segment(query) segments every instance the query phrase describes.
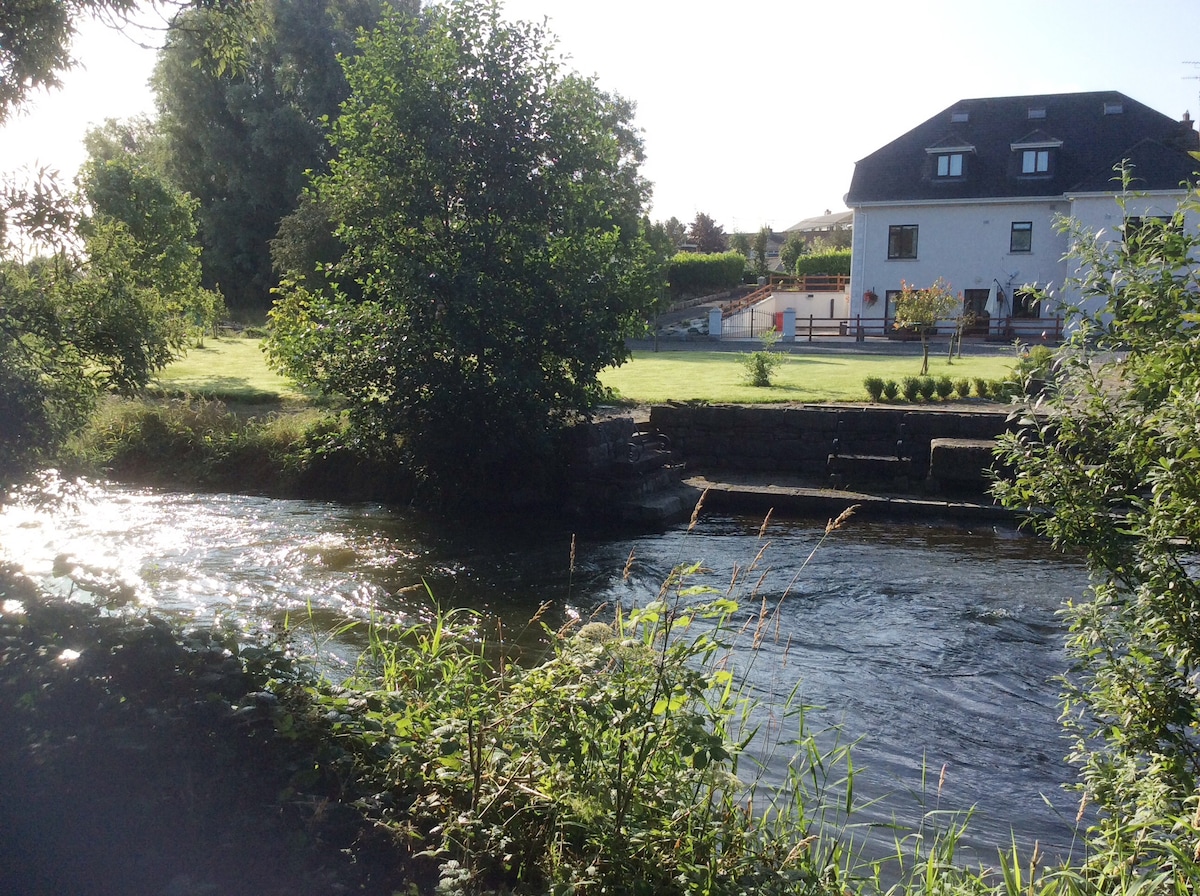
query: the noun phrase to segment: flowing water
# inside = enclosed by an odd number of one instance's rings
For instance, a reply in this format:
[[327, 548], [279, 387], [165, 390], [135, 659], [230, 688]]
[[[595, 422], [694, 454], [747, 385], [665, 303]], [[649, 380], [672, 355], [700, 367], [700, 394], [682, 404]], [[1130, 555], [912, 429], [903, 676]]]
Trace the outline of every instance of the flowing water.
[[[586, 539], [551, 525], [525, 521], [445, 527], [418, 515], [379, 508], [227, 495], [184, 494], [113, 487], [94, 487], [69, 508], [7, 507], [0, 514], [0, 553], [55, 590], [153, 606], [160, 614], [206, 622], [221, 617], [243, 627], [269, 630], [288, 625], [301, 633], [331, 671], [351, 662], [359, 644], [354, 633], [328, 638], [342, 620], [384, 611], [418, 617], [429, 614], [432, 594], [443, 606], [468, 606], [503, 624], [507, 638], [518, 639], [539, 606], [551, 602], [544, 620], [553, 626], [615, 602], [630, 605], [651, 601], [676, 564], [701, 562], [694, 582], [733, 592], [744, 601], [741, 617], [751, 621], [765, 599], [774, 618], [752, 661], [748, 648], [734, 657], [755, 695], [771, 707], [792, 699], [820, 708], [809, 713], [810, 726], [839, 726], [844, 740], [862, 739], [853, 752], [858, 800], [889, 795], [863, 813], [866, 820], [914, 823], [924, 809], [975, 810], [968, 841], [987, 848], [1019, 843], [1061, 853], [1070, 846], [1076, 799], [1060, 787], [1070, 777], [1057, 722], [1057, 677], [1066, 670], [1058, 608], [1088, 585], [1084, 568], [1036, 539], [1002, 527], [851, 522], [822, 542], [826, 521], [772, 520], [760, 536], [761, 520], [703, 515], [697, 525], [634, 537]], [[777, 755], [767, 767], [768, 779], [786, 781], [787, 761]]]

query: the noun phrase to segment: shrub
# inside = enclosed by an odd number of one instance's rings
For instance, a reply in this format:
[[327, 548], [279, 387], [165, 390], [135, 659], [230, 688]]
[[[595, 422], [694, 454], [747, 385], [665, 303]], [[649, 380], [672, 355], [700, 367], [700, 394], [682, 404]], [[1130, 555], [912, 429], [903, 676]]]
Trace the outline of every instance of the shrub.
[[966, 399], [970, 397], [972, 388], [970, 379], [966, 378], [960, 378], [954, 382], [954, 389], [959, 399]]
[[1021, 385], [1011, 379], [1003, 378], [991, 380], [989, 387], [989, 394], [994, 400], [1007, 402], [1021, 392]]
[[898, 395], [900, 391], [900, 385], [895, 381], [890, 379], [885, 381], [883, 389], [884, 396], [889, 400], [894, 400]]
[[922, 376], [918, 378], [918, 391], [922, 399], [926, 401], [931, 400], [935, 392], [936, 384], [932, 377]]
[[990, 397], [990, 383], [986, 378], [980, 377], [975, 377], [973, 381], [975, 394], [977, 397], [984, 398]]
[[761, 338], [763, 349], [745, 355], [741, 361], [745, 370], [746, 381], [752, 386], [759, 387], [768, 387], [772, 385], [772, 377], [774, 373], [784, 362], [785, 356], [781, 354], [771, 351], [771, 347], [780, 339], [780, 333], [773, 328], [764, 333]]
[[950, 398], [956, 386], [949, 376], [943, 375], [936, 380], [934, 384], [936, 393], [940, 399], [944, 400]]
[[872, 402], [878, 402], [881, 398], [884, 391], [885, 383], [882, 378], [875, 376], [869, 376], [864, 379], [864, 386]]
[[905, 376], [901, 382], [901, 391], [905, 399], [911, 402], [915, 402], [920, 394], [920, 378], [913, 376]]

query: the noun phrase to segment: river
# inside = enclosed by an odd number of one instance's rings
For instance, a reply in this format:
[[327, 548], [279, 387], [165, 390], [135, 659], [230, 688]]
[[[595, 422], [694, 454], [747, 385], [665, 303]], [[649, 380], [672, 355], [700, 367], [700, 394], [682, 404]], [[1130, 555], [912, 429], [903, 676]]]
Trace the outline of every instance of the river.
[[[331, 636], [344, 618], [366, 618], [379, 610], [421, 618], [433, 602], [478, 609], [490, 623], [501, 620], [508, 638], [537, 643], [528, 622], [544, 602], [550, 627], [610, 605], [647, 603], [676, 564], [702, 562], [696, 583], [735, 593], [749, 618], [765, 598], [776, 620], [753, 660], [739, 656], [753, 692], [768, 707], [779, 706], [792, 692], [808, 706], [811, 727], [839, 726], [843, 740], [861, 739], [853, 752], [859, 801], [887, 795], [863, 814], [864, 820], [914, 823], [924, 809], [975, 810], [967, 842], [983, 850], [1019, 843], [1062, 854], [1071, 844], [1076, 798], [1060, 786], [1071, 777], [1058, 725], [1057, 677], [1066, 670], [1058, 608], [1087, 588], [1084, 566], [1054, 553], [1043, 541], [1005, 527], [851, 521], [823, 541], [826, 521], [772, 520], [760, 534], [761, 519], [702, 515], [695, 526], [633, 536], [583, 538], [548, 523], [479, 520], [449, 527], [417, 514], [379, 507], [92, 486], [69, 507], [10, 506], [0, 511], [0, 553], [54, 590], [144, 606], [182, 621], [224, 619], [245, 629], [276, 630], [288, 625], [332, 674], [354, 661], [356, 634]], [[767, 766], [768, 779], [785, 780], [786, 760], [777, 757]]]

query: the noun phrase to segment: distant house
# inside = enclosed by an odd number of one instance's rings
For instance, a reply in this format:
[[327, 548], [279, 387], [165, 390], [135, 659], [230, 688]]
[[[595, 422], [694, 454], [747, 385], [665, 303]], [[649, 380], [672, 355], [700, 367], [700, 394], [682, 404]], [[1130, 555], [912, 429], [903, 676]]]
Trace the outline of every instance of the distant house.
[[818, 241], [825, 241], [836, 244], [853, 229], [853, 212], [848, 210], [833, 212], [827, 209], [822, 215], [804, 219], [785, 229], [785, 237], [794, 234], [799, 234], [811, 245]]
[[[1078, 302], [1063, 285], [1072, 272], [1066, 236], [1055, 230], [1058, 216], [1074, 217], [1089, 229], [1122, 238], [1127, 223], [1114, 199], [1120, 188], [1113, 168], [1124, 160], [1132, 166], [1134, 197], [1125, 210], [1129, 218], [1170, 215], [1186, 191], [1180, 184], [1193, 181], [1198, 164], [1188, 153], [1200, 148], [1200, 141], [1187, 114], [1179, 122], [1117, 92], [1083, 93], [962, 100], [857, 162], [846, 203], [853, 210], [851, 317], [860, 316], [868, 332], [883, 332], [893, 312], [892, 301], [903, 281], [922, 287], [944, 277], [974, 315], [978, 330], [1000, 338], [1033, 337], [1046, 330], [1061, 313], [1061, 302]], [[1027, 284], [1052, 291], [1056, 303], [1036, 302]]]

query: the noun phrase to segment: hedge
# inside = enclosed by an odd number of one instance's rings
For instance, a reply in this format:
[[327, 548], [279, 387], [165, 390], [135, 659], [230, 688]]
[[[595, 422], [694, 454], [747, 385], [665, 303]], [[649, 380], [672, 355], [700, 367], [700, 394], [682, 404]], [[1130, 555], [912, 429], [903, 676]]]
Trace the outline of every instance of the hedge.
[[741, 283], [746, 263], [746, 257], [735, 251], [713, 254], [679, 253], [670, 261], [668, 277], [672, 293], [690, 293], [697, 294], [735, 288]]

